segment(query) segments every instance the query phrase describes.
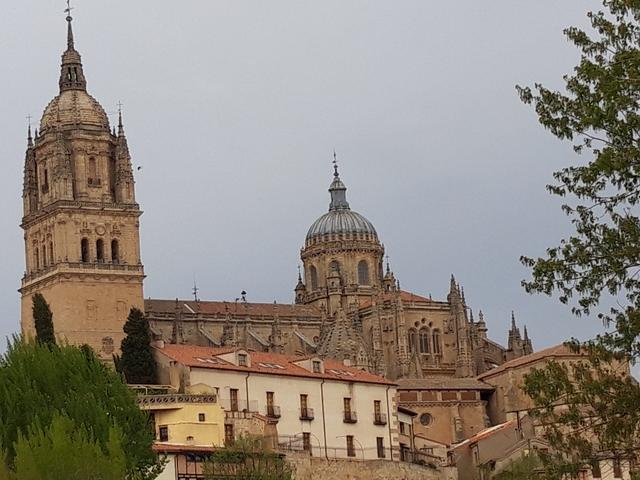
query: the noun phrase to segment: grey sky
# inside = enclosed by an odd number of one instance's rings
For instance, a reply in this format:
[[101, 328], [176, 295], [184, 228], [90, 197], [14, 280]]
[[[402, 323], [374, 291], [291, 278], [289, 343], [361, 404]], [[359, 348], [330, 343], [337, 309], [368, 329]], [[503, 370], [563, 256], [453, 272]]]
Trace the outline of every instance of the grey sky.
[[[601, 328], [597, 320], [576, 319], [555, 300], [525, 294], [519, 283], [528, 273], [518, 262], [520, 254], [540, 254], [569, 230], [558, 200], [544, 192], [553, 170], [577, 159], [567, 144], [560, 143], [538, 125], [534, 112], [518, 100], [513, 85], [541, 82], [558, 88], [577, 60], [577, 51], [562, 36], [564, 26], [586, 24], [585, 11], [600, 4], [584, 0], [344, 1], [166, 1], [150, 0], [95, 2], [78, 0], [73, 11], [76, 46], [83, 56], [89, 91], [112, 114], [119, 99], [124, 103], [125, 126], [135, 165], [143, 166], [137, 177], [137, 197], [145, 212], [142, 218], [142, 253], [147, 275], [144, 295], [163, 298], [189, 297], [195, 274], [204, 299], [234, 299], [243, 288], [251, 301], [292, 302], [300, 250], [309, 225], [327, 209], [332, 150], [336, 148], [351, 207], [374, 222], [402, 288], [444, 300], [452, 271], [464, 287], [469, 305], [484, 310], [492, 338], [504, 343], [511, 309], [529, 328], [536, 349], [575, 335], [585, 337]], [[0, 337], [19, 330], [19, 280], [24, 269], [22, 233], [18, 226], [22, 210], [21, 191], [27, 113], [38, 121], [45, 106], [56, 94], [60, 56], [66, 44], [63, 0], [25, 0], [4, 3], [0, 19], [0, 156], [4, 170], [0, 178], [2, 264], [0, 270]]]

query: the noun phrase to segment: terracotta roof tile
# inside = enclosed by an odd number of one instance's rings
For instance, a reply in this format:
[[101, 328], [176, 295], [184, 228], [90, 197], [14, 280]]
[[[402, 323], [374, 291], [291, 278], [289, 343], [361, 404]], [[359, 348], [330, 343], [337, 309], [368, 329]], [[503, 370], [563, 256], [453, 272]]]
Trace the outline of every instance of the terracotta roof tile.
[[353, 367], [348, 367], [336, 360], [324, 359], [324, 373], [314, 373], [294, 363], [309, 359], [309, 356], [300, 356], [280, 354], [265, 352], [248, 351], [250, 358], [250, 367], [239, 366], [223, 360], [218, 356], [235, 351], [244, 349], [236, 348], [220, 348], [167, 344], [162, 348], [155, 348], [166, 356], [184, 365], [195, 368], [199, 368], [261, 373], [265, 374], [326, 379], [348, 382], [358, 382], [391, 385], [396, 384], [384, 378]]
[[510, 421], [487, 428], [466, 439], [453, 447], [456, 448], [469, 445], [490, 437], [494, 435], [499, 432], [503, 431], [508, 428], [516, 426], [517, 423], [516, 420], [510, 420]]
[[490, 377], [503, 372], [509, 369], [524, 366], [541, 360], [558, 358], [561, 357], [580, 357], [584, 354], [574, 352], [568, 347], [563, 344], [561, 344], [535, 352], [531, 354], [508, 361], [498, 367], [488, 371], [476, 377], [479, 380]]

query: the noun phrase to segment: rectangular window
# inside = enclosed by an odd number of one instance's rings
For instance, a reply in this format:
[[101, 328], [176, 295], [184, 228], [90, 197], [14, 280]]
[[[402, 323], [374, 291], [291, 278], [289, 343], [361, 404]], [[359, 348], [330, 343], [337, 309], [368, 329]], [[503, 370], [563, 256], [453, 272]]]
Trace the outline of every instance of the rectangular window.
[[225, 438], [225, 446], [229, 447], [233, 445], [235, 440], [234, 435], [234, 425], [232, 424], [225, 424], [224, 426]]
[[308, 432], [303, 432], [303, 450], [311, 452], [311, 439], [310, 435], [312, 435]]
[[594, 479], [597, 478], [601, 478], [601, 475], [600, 464], [598, 460], [594, 460], [591, 465], [592, 471], [592, 476]]
[[238, 362], [239, 366], [244, 366], [245, 368], [248, 364], [247, 360], [247, 356], [248, 355], [240, 353], [242, 354], [238, 354]]
[[162, 442], [167, 442], [169, 439], [168, 431], [168, 427], [166, 426], [162, 426], [160, 427], [159, 428], [159, 440]]
[[400, 433], [404, 435], [406, 434], [406, 430], [405, 423], [403, 422], [399, 422], [400, 428], [399, 426]]
[[622, 472], [621, 463], [619, 459], [614, 459], [613, 462], [613, 468], [614, 478], [622, 478]]
[[346, 438], [347, 452], [347, 456], [350, 457], [354, 457], [356, 456], [355, 452], [354, 441], [354, 437], [351, 435], [347, 435]]
[[316, 373], [321, 373], [321, 362], [316, 360], [315, 359], [312, 363], [313, 367], [313, 372]]
[[238, 411], [238, 389], [230, 389], [230, 410], [233, 411]]
[[352, 411], [351, 398], [347, 397], [344, 397], [343, 401], [344, 413], [344, 422], [347, 423], [355, 423], [356, 419], [355, 412]]
[[378, 437], [376, 438], [377, 448], [377, 454], [378, 458], [385, 458], [384, 439], [383, 437]]
[[199, 422], [205, 422], [205, 413], [199, 413], [198, 416]]

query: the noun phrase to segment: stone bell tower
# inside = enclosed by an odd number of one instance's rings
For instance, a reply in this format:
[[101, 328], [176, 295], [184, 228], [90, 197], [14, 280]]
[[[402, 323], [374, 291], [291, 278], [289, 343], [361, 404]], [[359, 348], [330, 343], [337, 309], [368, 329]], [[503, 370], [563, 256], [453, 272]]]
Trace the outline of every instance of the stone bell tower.
[[88, 344], [103, 358], [108, 359], [118, 351], [123, 335], [123, 326], [131, 307], [143, 308], [143, 286], [144, 272], [140, 254], [139, 231], [139, 218], [142, 212], [136, 202], [132, 164], [121, 116], [117, 130], [110, 130], [108, 118], [100, 104], [88, 94], [80, 54], [75, 50], [71, 19], [68, 15], [67, 48], [62, 57], [59, 93], [46, 107], [34, 139], [29, 129], [24, 171], [23, 202], [24, 213], [21, 226], [24, 231], [26, 269], [20, 291], [22, 296], [21, 323], [23, 335], [34, 336], [35, 332], [32, 310], [32, 296], [38, 292], [43, 294], [53, 313], [55, 334], [60, 340], [75, 344]]

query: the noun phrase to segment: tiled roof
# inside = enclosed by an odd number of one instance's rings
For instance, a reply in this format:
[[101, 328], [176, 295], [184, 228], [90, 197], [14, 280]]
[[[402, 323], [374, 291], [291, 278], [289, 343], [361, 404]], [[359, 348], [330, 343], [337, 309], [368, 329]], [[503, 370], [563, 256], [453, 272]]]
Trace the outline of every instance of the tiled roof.
[[300, 356], [261, 352], [249, 351], [251, 367], [235, 365], [220, 358], [220, 355], [243, 349], [233, 348], [218, 348], [182, 345], [167, 344], [162, 348], [157, 348], [158, 351], [170, 358], [186, 366], [198, 368], [260, 373], [264, 374], [325, 379], [348, 382], [358, 382], [391, 385], [396, 384], [384, 378], [352, 367], [347, 367], [337, 360], [323, 359], [325, 373], [314, 373], [294, 363], [309, 359], [309, 356]]
[[560, 344], [531, 354], [508, 361], [498, 367], [488, 371], [476, 377], [479, 380], [491, 377], [512, 368], [520, 367], [543, 360], [550, 360], [555, 358], [578, 357], [584, 356], [582, 354], [574, 352], [568, 347], [563, 344]]
[[[399, 294], [401, 300], [406, 303], [410, 303], [412, 302], [425, 304], [426, 303], [434, 303], [433, 300], [407, 291], [401, 290]], [[396, 298], [396, 293], [392, 292], [382, 294], [378, 301], [392, 300]], [[373, 301], [369, 297], [360, 302], [360, 308], [366, 308], [372, 305]]]
[[179, 444], [175, 444], [155, 442], [152, 447], [155, 452], [162, 453], [211, 453], [217, 450], [218, 448], [211, 446], [202, 446]]
[[[273, 317], [277, 315], [281, 317], [321, 317], [321, 312], [313, 306], [293, 304], [260, 303], [215, 301], [197, 301], [179, 300], [178, 304], [181, 309], [182, 313], [189, 314], [215, 315], [224, 316], [228, 313], [232, 315], [257, 317], [262, 316]], [[166, 314], [174, 314], [176, 307], [176, 300], [151, 299], [145, 299], [145, 311], [149, 314], [160, 312]]]
[[478, 380], [473, 378], [438, 377], [429, 377], [431, 378], [413, 379], [400, 379], [397, 381], [399, 390], [494, 390], [494, 387]]

